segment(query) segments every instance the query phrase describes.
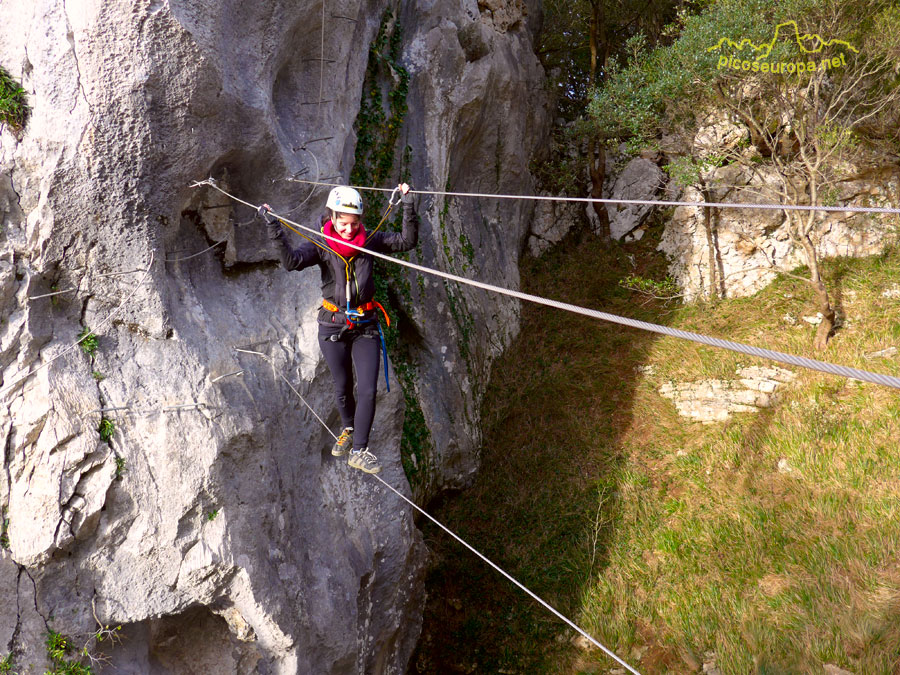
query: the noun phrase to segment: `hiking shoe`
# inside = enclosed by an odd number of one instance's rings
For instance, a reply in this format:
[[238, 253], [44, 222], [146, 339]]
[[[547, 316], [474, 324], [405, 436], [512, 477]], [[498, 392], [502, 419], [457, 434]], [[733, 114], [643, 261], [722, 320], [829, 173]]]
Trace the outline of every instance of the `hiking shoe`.
[[341, 456], [345, 455], [352, 444], [352, 435], [353, 427], [345, 427], [334, 444], [331, 452], [333, 456]]
[[368, 451], [368, 447], [360, 451], [354, 451], [350, 453], [348, 460], [348, 465], [367, 473], [374, 474], [380, 472], [382, 468], [375, 455]]

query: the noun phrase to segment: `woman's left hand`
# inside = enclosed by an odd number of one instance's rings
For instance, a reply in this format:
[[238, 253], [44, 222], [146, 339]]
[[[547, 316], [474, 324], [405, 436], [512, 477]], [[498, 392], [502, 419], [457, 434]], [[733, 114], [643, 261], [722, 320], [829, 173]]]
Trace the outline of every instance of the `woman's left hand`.
[[398, 189], [400, 190], [402, 195], [406, 195], [410, 190], [410, 186], [406, 183], [403, 183], [398, 185]]

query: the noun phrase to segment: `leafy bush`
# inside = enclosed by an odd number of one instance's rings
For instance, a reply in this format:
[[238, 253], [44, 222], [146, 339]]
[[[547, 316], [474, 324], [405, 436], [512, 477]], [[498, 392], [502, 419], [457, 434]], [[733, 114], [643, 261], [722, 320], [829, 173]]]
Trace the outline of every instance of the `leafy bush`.
[[682, 297], [681, 293], [676, 282], [670, 276], [666, 276], [662, 281], [658, 281], [637, 275], [631, 274], [619, 281], [620, 286], [629, 290], [635, 291], [643, 295], [660, 299], [673, 299]]
[[[0, 523], [0, 546], [4, 549], [10, 549], [9, 531], [8, 533], [10, 521], [8, 517], [6, 517], [6, 510], [4, 507], [3, 514], [2, 523]], [[4, 671], [0, 670], [0, 674]]]
[[83, 352], [89, 356], [93, 357], [99, 345], [98, 337], [85, 325], [79, 335], [79, 344]]
[[[70, 638], [56, 631], [50, 630], [47, 635], [46, 642], [47, 653], [53, 665], [52, 670], [46, 671], [44, 675], [92, 675], [91, 666], [82, 664], [79, 660], [67, 661], [68, 654], [75, 650]], [[87, 654], [86, 647], [80, 651]]]
[[101, 440], [108, 443], [115, 432], [115, 423], [110, 419], [103, 417], [100, 421], [98, 428], [98, 430]]
[[25, 91], [10, 75], [4, 68], [0, 66], [0, 125], [8, 125], [14, 132], [23, 129], [26, 125], [30, 110], [26, 100]]
[[[640, 34], [629, 40], [625, 60], [613, 60], [606, 84], [594, 91], [588, 110], [597, 125], [607, 136], [624, 140], [630, 138], [648, 140], [658, 135], [663, 126], [694, 125], [696, 113], [714, 102], [720, 105], [748, 83], [746, 73], [717, 68], [719, 52], [709, 50], [723, 39], [747, 39], [758, 45], [772, 38], [773, 27], [791, 19], [810, 26], [824, 26], [825, 38], [841, 39], [859, 47], [859, 57], [877, 80], [878, 87], [891, 87], [896, 75], [883, 66], [900, 59], [900, 36], [888, 26], [900, 17], [900, 9], [882, 0], [851, 0], [838, 6], [826, 0], [787, 0], [777, 3], [760, 0], [733, 0], [726, 2], [712, 2], [698, 14], [682, 13], [668, 28], [672, 43], [650, 50]], [[768, 58], [773, 61], [809, 60], [795, 40], [778, 40]], [[856, 72], [848, 69], [831, 71], [832, 78], [851, 77]], [[780, 79], [756, 77], [756, 81], [765, 87]], [[800, 76], [791, 76], [794, 84], [802, 83]], [[768, 92], [761, 90], [756, 94], [762, 99]], [[844, 128], [842, 139], [852, 131]]]

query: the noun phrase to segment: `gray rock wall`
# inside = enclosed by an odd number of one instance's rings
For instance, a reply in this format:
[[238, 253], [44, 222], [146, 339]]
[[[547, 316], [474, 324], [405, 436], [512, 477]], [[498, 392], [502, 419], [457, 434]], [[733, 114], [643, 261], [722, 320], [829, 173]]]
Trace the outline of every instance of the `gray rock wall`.
[[[549, 129], [549, 112], [543, 72], [531, 48], [540, 3], [512, 0], [487, 3], [462, 2], [460, 16], [449, 18], [446, 3], [417, 3], [414, 15], [404, 15], [407, 24], [416, 26], [407, 48], [411, 80], [409, 131], [406, 143], [428, 150], [413, 156], [413, 175], [436, 191], [533, 194], [534, 187], [527, 167], [532, 153]], [[413, 356], [417, 364], [417, 393], [433, 440], [433, 453], [418, 491], [423, 495], [467, 485], [476, 469], [480, 440], [479, 407], [492, 362], [518, 330], [519, 302], [431, 277], [420, 284], [411, 276], [412, 316], [423, 337]], [[519, 288], [518, 257], [524, 247], [535, 205], [522, 201], [438, 197], [422, 201], [425, 233], [414, 261], [501, 286]]]
[[[756, 293], [774, 280], [778, 271], [790, 271], [807, 263], [803, 250], [791, 240], [788, 223], [782, 213], [772, 210], [713, 209], [710, 222], [716, 271], [710, 275], [710, 250], [704, 207], [676, 207], [666, 226], [658, 248], [669, 258], [669, 273], [681, 288], [687, 301], [709, 298], [715, 293], [722, 297], [746, 297]], [[821, 257], [862, 257], [877, 254], [897, 238], [897, 218], [882, 214], [857, 214], [833, 212], [818, 215], [812, 236]], [[872, 175], [840, 183], [838, 197], [841, 203], [877, 207], [891, 206], [900, 186], [897, 176], [891, 172], [878, 172]], [[727, 166], [710, 170], [710, 181], [722, 181], [729, 187], [715, 190], [714, 201], [737, 203], [773, 203], [759, 197], [761, 180], [737, 166]], [[694, 187], [687, 187], [680, 200], [701, 203], [705, 200], [701, 191]], [[711, 286], [714, 277], [717, 288]]]
[[[252, 203], [267, 201], [300, 222], [315, 222], [326, 193], [285, 180], [296, 173], [346, 179], [354, 161], [356, 119], [369, 49], [388, 2], [353, 0], [325, 9], [326, 59], [319, 61], [323, 6], [320, 2], [5, 0], [0, 28], [0, 62], [22, 81], [34, 110], [25, 134], [0, 133], [0, 367], [2, 371], [0, 427], [5, 449], [0, 498], [8, 520], [8, 547], [0, 552], [0, 656], [10, 650], [23, 673], [46, 669], [45, 634], [49, 627], [106, 654], [123, 673], [402, 673], [419, 633], [425, 550], [409, 509], [380, 485], [329, 456], [330, 437], [266, 361], [234, 347], [262, 352], [335, 429], [330, 380], [315, 341], [314, 308], [319, 300], [318, 273], [289, 274], [281, 269], [252, 212], [190, 182], [210, 177]], [[411, 146], [411, 181], [416, 188], [529, 192], [528, 158], [547, 128], [541, 71], [531, 50], [537, 2], [456, 3], [405, 2], [397, 9], [404, 32], [403, 60], [412, 75], [402, 143]], [[417, 495], [467, 483], [477, 465], [478, 409], [492, 359], [517, 330], [518, 305], [410, 275], [415, 390], [433, 440]], [[514, 288], [530, 205], [422, 197], [421, 248], [411, 258]], [[380, 391], [372, 445], [385, 464], [384, 480], [410, 494], [399, 456], [403, 398], [392, 374], [392, 392]], [[123, 627], [124, 643], [111, 650], [90, 639], [99, 624]], [[98, 328], [99, 343], [93, 357], [72, 346], [84, 326]], [[97, 433], [102, 416], [115, 424], [109, 444]], [[22, 375], [62, 354], [48, 366], [22, 380]]]
[[[775, 210], [743, 209], [712, 209], [707, 223], [707, 208], [682, 206], [676, 208], [667, 223], [658, 248], [669, 258], [669, 273], [681, 288], [687, 301], [713, 297], [746, 297], [758, 292], [776, 278], [778, 271], [790, 271], [807, 263], [802, 247], [791, 240], [789, 224], [783, 213]], [[818, 213], [811, 235], [820, 257], [862, 257], [877, 254], [897, 239], [897, 218], [890, 214]], [[706, 198], [697, 184], [684, 188], [678, 200], [699, 203], [706, 201], [746, 204], [776, 203], [778, 178], [772, 169], [763, 165], [752, 169], [740, 163], [704, 168], [702, 178], [709, 187]], [[832, 186], [831, 200], [834, 204], [879, 207], [895, 205], [900, 191], [900, 178], [894, 165], [874, 166], [865, 167], [844, 165], [839, 170], [846, 178]], [[717, 152], [732, 151], [749, 138], [749, 131], [720, 110], [708, 113], [693, 138], [677, 131], [663, 138], [663, 145], [673, 158], [690, 149], [693, 156], [704, 158]], [[674, 182], [669, 185], [674, 197], [676, 187]], [[714, 261], [715, 269], [710, 271], [710, 260]]]

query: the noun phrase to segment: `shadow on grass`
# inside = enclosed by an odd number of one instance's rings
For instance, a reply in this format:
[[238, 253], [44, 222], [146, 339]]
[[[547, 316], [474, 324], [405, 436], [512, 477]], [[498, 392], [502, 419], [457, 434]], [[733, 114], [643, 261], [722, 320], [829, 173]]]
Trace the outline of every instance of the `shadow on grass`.
[[[429, 506], [436, 516], [553, 606], [579, 624], [584, 592], [607, 564], [608, 544], [617, 519], [617, 490], [624, 455], [621, 437], [637, 422], [632, 405], [647, 353], [656, 335], [528, 304], [522, 307], [522, 332], [495, 365], [483, 408], [484, 444], [481, 469], [475, 485], [462, 495], [447, 495]], [[489, 567], [431, 526], [424, 533], [434, 557], [427, 584], [429, 596], [420, 643], [409, 670], [420, 675], [456, 672], [579, 672], [572, 643], [575, 633]], [[661, 324], [669, 311], [659, 302], [645, 303], [617, 283], [628, 274], [660, 279], [665, 273], [653, 240], [606, 250], [589, 231], [573, 234], [543, 258], [522, 264], [523, 291]]]

